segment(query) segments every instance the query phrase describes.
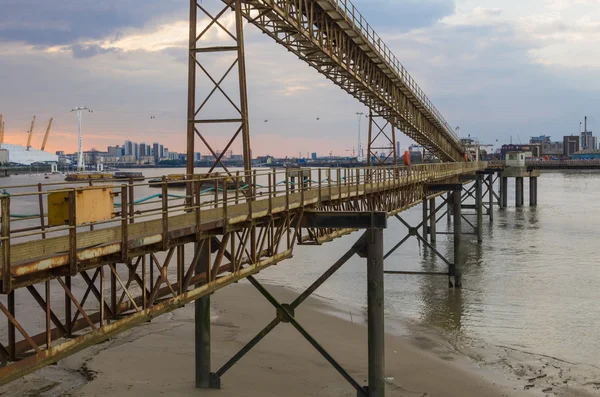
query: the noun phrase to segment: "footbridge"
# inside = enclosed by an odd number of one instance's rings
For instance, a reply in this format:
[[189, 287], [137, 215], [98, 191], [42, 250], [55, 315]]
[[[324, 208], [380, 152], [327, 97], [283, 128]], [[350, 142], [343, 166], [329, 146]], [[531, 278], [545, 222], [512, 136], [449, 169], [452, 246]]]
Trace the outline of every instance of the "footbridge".
[[[217, 389], [224, 374], [281, 322], [293, 325], [349, 383], [360, 396], [384, 397], [384, 273], [411, 273], [383, 270], [384, 259], [412, 236], [420, 240], [448, 265], [444, 272], [417, 274], [447, 276], [450, 287], [461, 287], [461, 240], [463, 220], [473, 227], [480, 241], [484, 209], [493, 218], [494, 175], [503, 169], [489, 169], [486, 163], [469, 161], [454, 131], [373, 29], [348, 0], [190, 0], [187, 131], [187, 170], [177, 178], [165, 176], [159, 181], [88, 180], [81, 183], [56, 182], [0, 187], [0, 245], [0, 385], [6, 384], [147, 321], [194, 302], [196, 321], [196, 387]], [[257, 27], [370, 109], [367, 166], [355, 168], [313, 168], [276, 170], [252, 167], [244, 36], [244, 22]], [[293, 311], [353, 255], [367, 258], [369, 375], [368, 386], [359, 384], [296, 320]], [[274, 306], [277, 318], [217, 371], [211, 363], [210, 322], [210, 295], [239, 280], [248, 279]], [[362, 230], [354, 246], [293, 303], [282, 305], [253, 276], [291, 257], [297, 244], [313, 245], [316, 249], [334, 239]], [[397, 130], [421, 144], [433, 157], [433, 164], [400, 165], [396, 145]], [[445, 258], [435, 249], [436, 225], [443, 210], [453, 219], [454, 258]], [[409, 226], [409, 234], [384, 255], [382, 235], [390, 217]], [[222, 156], [240, 139], [244, 158], [244, 170], [228, 169]], [[401, 213], [418, 204], [423, 206], [423, 221], [416, 226], [406, 224]], [[215, 157], [210, 170], [195, 170], [194, 155], [198, 149]], [[217, 91], [225, 97], [234, 115], [209, 110]], [[227, 141], [219, 150], [212, 146], [209, 131], [216, 126]], [[477, 220], [473, 226], [460, 210], [475, 209]], [[211, 74], [214, 57], [224, 56], [218, 75]], [[215, 29], [231, 43], [214, 43]], [[476, 205], [463, 204], [467, 197], [475, 198]], [[223, 83], [229, 77], [237, 81], [234, 85]]]

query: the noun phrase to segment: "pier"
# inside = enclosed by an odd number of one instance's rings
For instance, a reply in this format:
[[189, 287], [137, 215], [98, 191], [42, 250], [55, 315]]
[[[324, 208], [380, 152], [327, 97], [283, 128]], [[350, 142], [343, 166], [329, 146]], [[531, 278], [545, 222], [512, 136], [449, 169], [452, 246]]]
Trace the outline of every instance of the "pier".
[[[481, 243], [484, 216], [493, 221], [494, 205], [506, 206], [507, 178], [516, 178], [518, 207], [523, 204], [523, 178], [529, 177], [533, 188], [532, 205], [537, 204], [537, 175], [533, 170], [521, 174], [501, 165], [493, 167], [468, 157], [460, 139], [394, 55], [349, 0], [235, 0], [202, 2], [190, 1], [190, 31], [187, 143], [187, 170], [182, 189], [176, 190], [167, 177], [153, 184], [155, 194], [145, 194], [149, 181], [108, 181], [75, 184], [55, 183], [6, 187], [0, 199], [1, 241], [0, 276], [1, 282], [0, 321], [6, 324], [6, 332], [0, 336], [0, 384], [5, 384], [159, 316], [193, 302], [195, 306], [195, 381], [197, 388], [218, 388], [227, 371], [279, 324], [291, 324], [339, 373], [360, 396], [383, 397], [385, 393], [384, 305], [384, 274], [406, 274], [445, 277], [451, 289], [463, 286], [461, 246], [464, 235], [473, 234]], [[382, 139], [392, 142], [387, 161], [378, 164], [369, 157], [367, 167], [274, 170], [252, 168], [243, 28], [246, 20], [371, 109], [367, 154], [375, 152]], [[355, 254], [365, 259], [368, 296], [368, 383], [361, 383], [327, 352], [326, 343], [315, 340], [295, 318], [295, 310]], [[219, 369], [211, 363], [210, 320], [210, 296], [223, 288], [246, 278], [273, 306], [275, 319]], [[278, 302], [254, 276], [290, 259], [297, 245], [321, 246], [334, 239], [351, 235], [357, 242], [292, 303]], [[416, 238], [443, 260], [448, 270], [434, 273], [385, 270], [385, 259], [411, 238]], [[434, 164], [402, 165], [394, 143], [396, 131], [403, 132], [436, 156]], [[224, 118], [204, 114], [203, 109], [218, 89], [227, 98], [237, 116]], [[236, 58], [222, 76], [211, 76], [204, 66], [205, 56], [226, 54]], [[215, 156], [209, 173], [201, 176], [194, 174], [194, 151], [200, 142]], [[242, 142], [245, 170], [232, 172], [222, 161], [223, 154], [232, 144]], [[210, 146], [206, 130], [214, 125], [232, 127], [226, 150], [219, 151]], [[410, 232], [393, 247], [383, 247], [383, 234], [390, 221], [402, 222]], [[214, 47], [203, 40], [210, 26], [222, 28], [234, 44]], [[442, 233], [453, 236], [453, 256], [449, 258], [435, 250], [436, 238]], [[403, 217], [403, 211], [422, 205], [422, 223], [411, 226]], [[198, 76], [207, 75], [212, 84], [210, 92], [197, 92]], [[221, 83], [230, 73], [239, 77], [233, 92], [227, 92]], [[444, 217], [452, 220], [453, 231], [439, 231], [435, 225]], [[221, 20], [227, 16], [235, 20], [235, 31], [225, 28]], [[200, 30], [198, 20], [208, 16], [209, 26]], [[216, 11], [206, 10], [207, 3], [220, 6]], [[22, 321], [35, 315], [35, 321]]]

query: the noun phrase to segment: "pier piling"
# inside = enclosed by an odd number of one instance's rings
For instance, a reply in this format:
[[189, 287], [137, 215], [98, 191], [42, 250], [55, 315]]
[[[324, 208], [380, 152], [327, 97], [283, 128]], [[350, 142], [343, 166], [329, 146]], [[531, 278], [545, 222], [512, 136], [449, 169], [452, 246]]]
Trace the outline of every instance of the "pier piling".
[[429, 221], [430, 223], [429, 228], [430, 242], [435, 243], [437, 239], [436, 240], [437, 228], [437, 222], [436, 215], [437, 211], [436, 204], [436, 198], [434, 197], [430, 199], [429, 208], [430, 212], [429, 217]]
[[428, 208], [428, 201], [426, 197], [424, 197], [422, 203], [422, 237], [427, 240], [428, 228], [429, 213]]
[[453, 203], [452, 205], [453, 199], [452, 192], [448, 192], [447, 195], [447, 210], [446, 214], [447, 218], [447, 222], [449, 225], [452, 219], [452, 213]]
[[[371, 228], [368, 231], [367, 253], [368, 257], [367, 273], [368, 295], [368, 367], [368, 397], [385, 397], [385, 386], [384, 375], [385, 377], [384, 342], [385, 333], [384, 324], [384, 305], [383, 250], [383, 229]], [[427, 200], [423, 200], [424, 206]]]
[[537, 177], [530, 177], [529, 180], [529, 184], [530, 206], [537, 206]]
[[483, 242], [483, 197], [482, 193], [483, 179], [483, 175], [477, 175], [476, 180], [476, 201], [477, 223], [477, 238], [478, 242]]
[[523, 177], [516, 177], [515, 180], [515, 206], [518, 207], [522, 207], [524, 203], [523, 196], [524, 191], [523, 186], [524, 186], [523, 181]]
[[456, 190], [452, 191], [453, 197], [453, 207], [454, 229], [454, 260], [452, 274], [454, 277], [454, 288], [462, 288], [462, 271], [461, 269], [462, 265], [461, 242], [462, 237], [461, 226], [462, 226], [461, 203], [462, 199], [461, 194], [461, 190]]
[[488, 181], [488, 213], [490, 221], [491, 222], [493, 222], [494, 216], [494, 175], [495, 174], [491, 173], [487, 175]]
[[501, 208], [506, 208], [508, 205], [508, 178], [503, 175], [501, 177]]
[[[210, 294], [198, 299], [194, 302], [195, 308], [195, 380], [196, 388], [200, 389], [219, 388], [218, 379], [211, 372], [211, 336], [210, 313]], [[210, 261], [210, 251], [209, 242], [206, 242], [201, 245], [196, 265], [195, 272], [197, 275], [202, 274], [208, 274], [208, 270]]]

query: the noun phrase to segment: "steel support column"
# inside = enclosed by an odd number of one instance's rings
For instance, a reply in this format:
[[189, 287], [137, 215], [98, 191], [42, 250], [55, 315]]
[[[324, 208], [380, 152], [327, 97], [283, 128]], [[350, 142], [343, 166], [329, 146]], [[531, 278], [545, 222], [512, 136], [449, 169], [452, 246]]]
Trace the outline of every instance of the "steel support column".
[[[252, 185], [250, 136], [248, 122], [248, 106], [243, 27], [244, 18], [242, 0], [229, 0], [222, 2], [203, 2], [199, 0], [190, 0], [188, 86], [187, 165], [186, 172], [192, 175], [194, 171], [194, 153], [198, 151], [196, 147], [196, 138], [214, 158], [214, 162], [207, 173], [211, 173], [218, 165], [228, 174], [233, 175], [221, 160], [241, 135], [244, 164], [244, 178], [246, 184]], [[213, 147], [209, 141], [210, 127], [214, 129], [223, 129], [226, 125], [230, 132], [219, 132], [228, 138], [224, 146], [219, 148]], [[219, 118], [210, 118], [208, 107], [217, 105], [217, 96], [223, 96], [229, 104], [222, 109], [225, 115]], [[213, 40], [206, 37], [213, 35], [216, 29], [231, 45], [226, 44], [217, 46], [211, 45]], [[237, 83], [232, 86], [239, 90], [228, 92], [223, 82], [232, 74], [237, 70]], [[209, 70], [214, 61], [220, 61], [226, 66], [218, 69], [223, 75], [213, 75]], [[197, 87], [209, 85], [202, 97], [198, 98]], [[233, 17], [235, 31], [231, 32], [227, 17]], [[199, 21], [206, 21], [207, 25], [200, 28]], [[199, 81], [199, 76], [204, 76], [207, 80]], [[253, 189], [247, 190], [252, 193]]]
[[[211, 335], [210, 312], [210, 294], [199, 299], [194, 302], [195, 308], [195, 380], [196, 388], [206, 389], [211, 388], [220, 388], [220, 383], [218, 378], [211, 373]], [[210, 249], [208, 240], [200, 249], [200, 254], [196, 265], [195, 272], [197, 275], [204, 274], [208, 275], [208, 271], [210, 264]]]
[[427, 240], [428, 230], [429, 211], [428, 210], [428, 201], [425, 197], [422, 201], [422, 237]]
[[[398, 159], [398, 154], [396, 151], [396, 141], [395, 128], [394, 124], [370, 110], [369, 115], [368, 143], [367, 154], [367, 166], [376, 165], [382, 165], [390, 162], [396, 166]], [[380, 153], [388, 153], [386, 157], [381, 157]], [[387, 132], [388, 127], [392, 127], [390, 133]], [[376, 118], [380, 119], [379, 123], [377, 122]], [[374, 159], [374, 164], [372, 161]]]
[[502, 175], [501, 178], [501, 208], [507, 208], [508, 204], [508, 178]]
[[435, 243], [437, 239], [436, 235], [437, 231], [436, 206], [436, 198], [434, 197], [430, 199], [429, 207], [430, 211], [429, 218], [429, 230], [430, 242]]
[[523, 177], [516, 177], [515, 180], [515, 199], [516, 203], [515, 206], [518, 207], [522, 207], [524, 203], [523, 194], [524, 194], [524, 190]]
[[487, 178], [488, 182], [488, 203], [489, 207], [488, 212], [490, 222], [493, 222], [494, 218], [494, 174], [490, 173]]
[[477, 223], [476, 227], [477, 231], [477, 238], [478, 242], [483, 242], [483, 197], [482, 193], [483, 181], [483, 175], [477, 175], [476, 182], [476, 201]]
[[369, 228], [367, 238], [367, 282], [368, 286], [367, 290], [368, 314], [368, 360], [369, 364], [368, 373], [368, 397], [385, 397], [385, 364], [384, 341], [385, 337], [384, 314], [384, 288], [383, 265], [383, 229], [373, 228]]
[[530, 206], [537, 206], [537, 177], [530, 177], [529, 180], [529, 190], [530, 202]]
[[449, 225], [452, 219], [453, 209], [453, 193], [448, 191], [446, 199], [447, 205], [447, 209], [446, 213], [447, 217], [447, 222]]
[[462, 248], [461, 244], [462, 240], [461, 225], [462, 227], [461, 200], [461, 190], [456, 190], [452, 192], [453, 196], [454, 238], [454, 260], [451, 273], [454, 277], [454, 288], [462, 288]]

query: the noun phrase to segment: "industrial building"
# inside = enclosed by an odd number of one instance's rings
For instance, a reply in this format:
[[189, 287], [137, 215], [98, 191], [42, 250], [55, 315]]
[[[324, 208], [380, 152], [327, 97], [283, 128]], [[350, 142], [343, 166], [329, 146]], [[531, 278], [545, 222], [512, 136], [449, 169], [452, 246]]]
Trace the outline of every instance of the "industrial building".
[[573, 154], [571, 156], [573, 160], [596, 160], [600, 159], [600, 150], [596, 149], [592, 150], [583, 150]]
[[543, 136], [531, 137], [529, 142], [530, 144], [530, 148], [533, 157], [543, 157], [547, 156], [552, 157], [558, 157], [564, 155], [564, 142], [554, 141], [556, 142], [551, 141], [551, 137], [549, 136], [541, 135]]
[[0, 149], [8, 150], [9, 161], [10, 163], [22, 165], [30, 165], [34, 163], [40, 163], [51, 162], [58, 163], [58, 155], [53, 154], [30, 147], [28, 151], [26, 146], [5, 143], [0, 145]]
[[580, 136], [564, 136], [563, 139], [563, 155], [567, 157], [571, 156], [575, 153], [579, 151], [580, 147]]

